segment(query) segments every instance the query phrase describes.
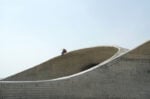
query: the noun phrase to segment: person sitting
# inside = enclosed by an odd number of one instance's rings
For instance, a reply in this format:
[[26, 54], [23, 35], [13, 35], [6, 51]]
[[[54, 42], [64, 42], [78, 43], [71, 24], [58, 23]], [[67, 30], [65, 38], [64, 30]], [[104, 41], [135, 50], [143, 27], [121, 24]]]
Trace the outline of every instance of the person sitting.
[[67, 53], [67, 50], [65, 49], [63, 49], [61, 55], [65, 55], [63, 54]]

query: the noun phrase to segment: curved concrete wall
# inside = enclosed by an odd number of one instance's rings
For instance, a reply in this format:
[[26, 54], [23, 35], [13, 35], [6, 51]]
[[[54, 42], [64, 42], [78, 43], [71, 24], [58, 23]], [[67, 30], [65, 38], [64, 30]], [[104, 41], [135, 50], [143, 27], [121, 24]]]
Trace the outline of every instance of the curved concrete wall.
[[125, 54], [116, 56], [98, 65], [83, 72], [67, 78], [53, 80], [47, 81], [38, 81], [18, 82], [14, 82], [6, 81], [0, 82], [0, 99], [149, 99], [150, 97], [150, 42], [147, 42], [141, 46]]
[[113, 47], [95, 47], [93, 48], [88, 48], [75, 51], [70, 52], [64, 55], [60, 56], [57, 57], [47, 61], [41, 64], [30, 69], [17, 74], [13, 76], [9, 77], [4, 80], [6, 80], [11, 81], [9, 80], [17, 81], [23, 80], [21, 81], [42, 80], [52, 79], [57, 78], [74, 74], [85, 70], [91, 68], [91, 67], [96, 65], [100, 63], [113, 56], [118, 50], [117, 48]]

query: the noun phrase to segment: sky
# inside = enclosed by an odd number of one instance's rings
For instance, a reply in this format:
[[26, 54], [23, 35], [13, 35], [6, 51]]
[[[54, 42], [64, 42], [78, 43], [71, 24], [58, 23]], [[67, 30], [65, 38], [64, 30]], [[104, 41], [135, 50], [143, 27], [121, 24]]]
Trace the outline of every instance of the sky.
[[97, 46], [110, 45], [117, 45], [125, 48], [132, 49], [141, 44], [149, 40], [150, 40], [150, 0], [0, 0], [0, 78], [4, 78], [32, 67], [45, 61], [57, 56], [61, 53], [62, 49], [65, 48], [70, 51], [82, 48]]

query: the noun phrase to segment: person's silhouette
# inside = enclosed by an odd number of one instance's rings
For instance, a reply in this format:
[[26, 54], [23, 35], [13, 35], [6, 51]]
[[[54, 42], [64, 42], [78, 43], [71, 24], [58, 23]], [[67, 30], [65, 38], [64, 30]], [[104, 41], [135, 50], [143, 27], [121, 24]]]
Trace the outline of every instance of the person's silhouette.
[[67, 50], [65, 49], [63, 49], [61, 55], [65, 55], [63, 54], [67, 53]]

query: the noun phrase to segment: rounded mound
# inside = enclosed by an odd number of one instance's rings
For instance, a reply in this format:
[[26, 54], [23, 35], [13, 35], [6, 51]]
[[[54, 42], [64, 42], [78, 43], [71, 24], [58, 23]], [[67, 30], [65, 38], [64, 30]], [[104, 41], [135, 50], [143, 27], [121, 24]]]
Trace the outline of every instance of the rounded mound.
[[26, 81], [41, 80], [45, 80], [57, 78], [66, 76], [81, 72], [94, 66], [106, 60], [111, 57], [116, 53], [117, 53], [118, 49], [119, 48], [111, 47], [92, 47], [94, 48], [90, 48], [82, 49], [66, 53], [65, 55], [59, 56], [45, 62], [30, 69], [24, 71], [15, 75], [9, 77], [3, 80], [18, 81]]

